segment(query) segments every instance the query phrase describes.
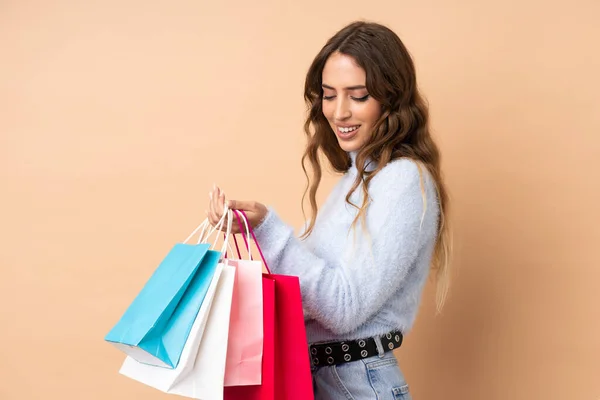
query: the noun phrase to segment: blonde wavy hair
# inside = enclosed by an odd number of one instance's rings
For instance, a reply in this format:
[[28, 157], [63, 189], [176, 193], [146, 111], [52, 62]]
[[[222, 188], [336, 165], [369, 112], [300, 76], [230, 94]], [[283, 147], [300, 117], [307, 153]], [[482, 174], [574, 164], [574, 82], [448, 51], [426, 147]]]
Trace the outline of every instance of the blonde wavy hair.
[[[391, 161], [401, 158], [408, 158], [415, 161], [420, 168], [426, 168], [436, 184], [440, 213], [436, 242], [431, 268], [436, 271], [436, 300], [437, 312], [441, 311], [446, 299], [449, 287], [449, 268], [452, 249], [450, 229], [448, 221], [448, 196], [441, 172], [440, 152], [430, 133], [428, 107], [417, 86], [415, 66], [410, 54], [398, 36], [386, 26], [371, 22], [357, 21], [346, 26], [330, 38], [314, 59], [307, 73], [304, 91], [304, 97], [309, 109], [304, 128], [308, 142], [302, 158], [302, 166], [307, 179], [307, 184], [302, 201], [302, 210], [308, 195], [312, 211], [309, 223], [302, 237], [309, 237], [314, 227], [318, 210], [316, 195], [322, 176], [320, 154], [324, 155], [335, 172], [343, 173], [349, 170], [351, 163], [348, 153], [340, 148], [335, 135], [322, 111], [322, 73], [326, 62], [333, 53], [338, 52], [353, 58], [366, 72], [366, 86], [369, 94], [381, 104], [382, 114], [374, 127], [371, 137], [365, 146], [358, 151], [355, 164], [359, 172], [353, 186], [346, 197], [345, 201], [359, 209], [353, 225], [359, 220], [364, 221], [368, 203], [368, 184], [379, 171]], [[358, 206], [351, 203], [350, 196], [362, 184], [363, 204]], [[377, 166], [375, 170], [367, 171], [364, 164], [368, 160], [373, 160]], [[307, 160], [312, 168], [312, 178], [307, 171]], [[422, 185], [423, 196], [426, 208], [425, 193]]]

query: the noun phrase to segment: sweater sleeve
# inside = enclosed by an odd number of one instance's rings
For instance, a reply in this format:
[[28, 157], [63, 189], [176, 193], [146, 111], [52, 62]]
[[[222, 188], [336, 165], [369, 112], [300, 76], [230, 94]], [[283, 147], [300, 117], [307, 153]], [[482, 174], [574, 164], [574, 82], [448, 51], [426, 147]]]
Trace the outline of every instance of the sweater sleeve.
[[[408, 160], [396, 160], [381, 170], [371, 183], [369, 190], [371, 201], [366, 216], [368, 231], [366, 237], [359, 223], [348, 239], [355, 245], [345, 256], [337, 260], [327, 261], [313, 253], [302, 241], [295, 236], [292, 228], [284, 223], [271, 207], [263, 222], [255, 229], [256, 237], [272, 273], [298, 276], [307, 319], [314, 319], [335, 334], [342, 334], [353, 331], [375, 314], [402, 283], [414, 263], [423, 244], [435, 236], [437, 217], [437, 203], [433, 186], [423, 171], [424, 193], [421, 185], [421, 178], [416, 164]], [[423, 201], [423, 193], [427, 194], [425, 205]], [[346, 232], [332, 232], [332, 234], [349, 234]]]

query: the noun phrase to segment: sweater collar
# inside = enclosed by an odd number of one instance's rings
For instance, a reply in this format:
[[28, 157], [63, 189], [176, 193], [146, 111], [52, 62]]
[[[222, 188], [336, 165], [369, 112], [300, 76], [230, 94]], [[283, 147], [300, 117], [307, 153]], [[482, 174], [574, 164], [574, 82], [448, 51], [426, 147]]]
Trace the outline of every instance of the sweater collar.
[[[357, 172], [356, 162], [356, 158], [358, 153], [357, 151], [351, 151], [353, 152], [348, 152], [349, 155], [351, 160], [351, 165], [350, 169], [354, 172]], [[365, 161], [365, 170], [368, 172], [372, 171], [376, 169], [376, 163], [369, 158]]]

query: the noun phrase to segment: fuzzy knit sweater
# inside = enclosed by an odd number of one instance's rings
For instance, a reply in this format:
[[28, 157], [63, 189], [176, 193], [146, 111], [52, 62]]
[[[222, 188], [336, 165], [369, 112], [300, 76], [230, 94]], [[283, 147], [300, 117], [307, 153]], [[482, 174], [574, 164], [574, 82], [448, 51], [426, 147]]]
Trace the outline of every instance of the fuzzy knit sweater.
[[[350, 340], [381, 335], [392, 330], [399, 330], [406, 334], [414, 323], [428, 273], [435, 242], [439, 212], [439, 207], [434, 182], [423, 167], [421, 176], [415, 162], [407, 159], [394, 160], [384, 167], [371, 181], [368, 188], [371, 201], [366, 214], [366, 233], [360, 223], [353, 229], [351, 225], [358, 210], [345, 202], [345, 197], [351, 188], [356, 176], [355, 153], [351, 153], [352, 167], [341, 178], [319, 211], [313, 231], [305, 240], [294, 235], [294, 229], [283, 222], [272, 207], [254, 232], [272, 273], [298, 276], [302, 294], [308, 343]], [[362, 205], [362, 188], [358, 188], [350, 199], [355, 204]]]

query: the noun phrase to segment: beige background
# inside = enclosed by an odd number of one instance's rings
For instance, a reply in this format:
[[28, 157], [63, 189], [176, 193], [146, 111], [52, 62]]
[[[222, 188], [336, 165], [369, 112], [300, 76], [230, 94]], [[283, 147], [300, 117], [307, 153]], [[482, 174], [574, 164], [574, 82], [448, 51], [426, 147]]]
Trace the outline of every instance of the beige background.
[[[274, 206], [291, 225], [301, 224], [300, 198], [304, 182], [299, 160], [304, 142], [302, 84], [309, 63], [328, 37], [351, 20], [364, 18], [386, 23], [398, 32], [416, 58], [420, 83], [431, 104], [433, 126], [444, 155], [444, 167], [452, 197], [456, 247], [454, 282], [444, 314], [435, 318], [432, 285], [428, 285], [417, 322], [398, 355], [415, 399], [559, 399], [590, 400], [600, 398], [600, 211], [600, 53], [599, 1], [367, 1], [237, 2], [108, 0], [100, 2], [3, 0], [0, 4], [0, 212], [2, 249], [0, 253], [0, 399], [163, 399], [172, 398], [117, 374], [123, 356], [102, 339], [172, 244], [185, 238], [203, 217], [209, 187], [216, 181], [233, 197], [259, 200]], [[325, 188], [331, 187], [335, 177], [327, 177]]]

